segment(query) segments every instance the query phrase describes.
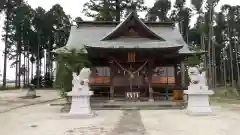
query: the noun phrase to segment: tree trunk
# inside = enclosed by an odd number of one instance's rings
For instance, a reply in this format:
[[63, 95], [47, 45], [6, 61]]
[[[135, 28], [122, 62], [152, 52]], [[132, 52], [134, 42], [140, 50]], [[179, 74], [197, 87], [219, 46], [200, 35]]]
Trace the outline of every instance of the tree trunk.
[[[232, 87], [236, 88], [235, 87], [235, 81], [234, 76], [233, 63], [233, 55], [232, 50], [233, 52], [232, 47], [232, 42], [230, 41], [229, 47], [230, 60], [230, 64], [231, 78]], [[228, 27], [229, 33], [230, 35], [232, 35], [232, 31], [231, 29], [230, 31]], [[229, 37], [231, 38], [230, 40], [232, 40], [232, 37], [232, 36]]]
[[216, 51], [215, 48], [216, 50], [215, 45], [216, 44], [212, 43], [212, 79], [213, 81], [212, 82], [213, 88], [216, 88], [216, 60], [215, 51]]
[[[236, 44], [237, 42], [235, 37], [234, 35], [234, 40], [235, 38], [234, 42], [235, 54], [236, 64], [237, 78], [237, 82], [239, 88], [240, 86], [240, 76], [239, 69], [238, 56], [238, 49]], [[234, 33], [235, 33], [235, 32], [234, 31]]]
[[211, 53], [212, 45], [212, 16], [213, 8], [213, 4], [211, 3], [209, 11], [209, 22], [210, 20], [209, 24], [208, 28], [209, 27], [208, 43], [208, 73], [209, 83], [209, 87], [212, 87], [213, 76], [212, 75], [212, 64], [211, 57], [212, 59], [211, 55], [212, 51]]
[[21, 56], [22, 52], [21, 48], [22, 50], [22, 23], [19, 28], [20, 32], [19, 37], [18, 41], [19, 39], [18, 44], [18, 50], [19, 54], [18, 52], [19, 57], [19, 61], [18, 70], [19, 70], [18, 79], [19, 88], [21, 88], [21, 77], [22, 73], [21, 68], [22, 67], [21, 63], [22, 57]]
[[39, 60], [39, 78], [40, 76], [39, 81], [39, 86], [41, 89], [42, 85], [42, 60], [40, 55]]
[[40, 57], [39, 59], [40, 55], [39, 52], [40, 54], [39, 50], [40, 52], [40, 33], [38, 30], [38, 43], [37, 47], [38, 53], [37, 51], [37, 56], [36, 63], [37, 61], [36, 66], [36, 70], [37, 84], [37, 88], [40, 88], [40, 81], [39, 83], [40, 79]]
[[116, 21], [120, 21], [121, 15], [120, 2], [120, 0], [116, 0]]
[[223, 57], [221, 54], [220, 61], [220, 67], [218, 73], [219, 71], [220, 77], [220, 81], [221, 85], [224, 85], [224, 68], [223, 61]]
[[[35, 62], [31, 62], [31, 80], [35, 79], [34, 78], [34, 74], [33, 76], [34, 73], [33, 72], [33, 63]], [[33, 53], [32, 56], [33, 58]], [[31, 81], [30, 80], [30, 82], [31, 82]]]
[[227, 86], [227, 76], [226, 65], [225, 56], [226, 52], [225, 54], [225, 48], [224, 51], [224, 55], [223, 62], [224, 76], [224, 84], [226, 88]]
[[16, 50], [17, 54], [16, 57], [15, 70], [15, 88], [18, 88], [18, 50]]
[[[21, 85], [21, 51], [19, 47], [19, 55], [18, 53], [19, 57], [17, 58], [19, 58], [18, 71], [19, 71], [18, 78], [18, 86], [20, 89]], [[20, 44], [20, 46], [21, 46], [21, 45]]]
[[6, 88], [6, 80], [7, 66], [7, 62], [8, 48], [8, 39], [9, 27], [10, 11], [8, 7], [11, 7], [9, 6], [10, 4], [10, 0], [8, 0], [7, 3], [6, 19], [6, 29], [5, 42], [4, 57], [4, 62], [3, 77], [3, 82], [2, 87], [5, 88]]
[[23, 86], [25, 89], [26, 85], [26, 60], [25, 51], [24, 53], [24, 65], [23, 63], [24, 67], [23, 80]]
[[29, 87], [30, 77], [30, 54], [29, 45], [28, 47], [27, 60], [27, 66], [28, 64], [27, 69], [27, 84]]

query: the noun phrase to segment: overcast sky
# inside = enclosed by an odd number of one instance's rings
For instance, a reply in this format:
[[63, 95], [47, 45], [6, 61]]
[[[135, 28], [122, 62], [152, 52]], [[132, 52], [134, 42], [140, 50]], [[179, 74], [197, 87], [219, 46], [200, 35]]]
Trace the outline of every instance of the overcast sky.
[[[82, 14], [83, 5], [84, 3], [88, 1], [89, 0], [27, 0], [30, 5], [34, 8], [40, 6], [47, 10], [49, 10], [53, 5], [57, 3], [61, 5], [63, 8], [66, 14], [70, 14], [73, 19], [78, 16], [82, 17], [85, 20], [92, 20], [89, 18], [85, 17], [83, 13]], [[219, 11], [220, 7], [225, 4], [236, 5], [240, 5], [240, 0], [220, 0], [220, 2], [216, 10]], [[3, 59], [2, 52], [4, 49], [4, 44], [1, 40], [0, 42], [0, 71], [3, 71]], [[14, 79], [15, 75], [15, 69], [13, 68], [11, 69], [9, 65], [11, 64], [8, 64], [7, 78], [10, 79]], [[155, 0], [145, 0], [145, 5], [149, 7], [153, 6]], [[1, 16], [0, 21], [0, 29], [2, 28], [3, 24], [3, 19]], [[191, 7], [190, 0], [187, 0], [187, 6], [190, 7]], [[142, 17], [144, 17], [145, 14], [143, 13], [138, 14]], [[175, 1], [175, 0], [171, 0], [172, 2], [173, 5]], [[0, 35], [2, 35], [2, 30], [0, 30]], [[3, 79], [1, 78], [0, 78], [1, 81]]]
[[[81, 12], [83, 8], [83, 4], [87, 2], [89, 0], [28, 0], [28, 3], [34, 8], [40, 6], [46, 9], [47, 10], [51, 8], [52, 6], [53, 5], [57, 3], [63, 6], [65, 12], [70, 15], [74, 18], [75, 17], [80, 16], [84, 18], [85, 17], [84, 16]], [[226, 4], [236, 5], [240, 5], [240, 0], [220, 0], [220, 2], [217, 8], [218, 9], [220, 9], [221, 5]], [[149, 7], [153, 6], [153, 5], [156, 0], [145, 0], [145, 5]], [[187, 0], [187, 5], [190, 6], [190, 4], [191, 0]], [[175, 1], [175, 0], [171, 0], [172, 2], [173, 5]], [[85, 18], [85, 19], [89, 19], [87, 18]]]

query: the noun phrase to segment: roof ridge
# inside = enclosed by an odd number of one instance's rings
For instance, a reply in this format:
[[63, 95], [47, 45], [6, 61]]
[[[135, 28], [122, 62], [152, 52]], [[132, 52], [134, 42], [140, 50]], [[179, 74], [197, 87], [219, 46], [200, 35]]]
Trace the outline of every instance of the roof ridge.
[[141, 26], [143, 28], [147, 31], [154, 37], [155, 37], [160, 40], [165, 41], [165, 39], [164, 39], [157, 34], [155, 33], [138, 17], [136, 12], [135, 11], [131, 11], [133, 12], [130, 12], [124, 20], [119, 24], [109, 33], [104, 37], [101, 40], [101, 41], [106, 40], [111, 40], [111, 39], [115, 37], [113, 36], [119, 36], [117, 35], [116, 35], [118, 31], [121, 31], [123, 27], [129, 23], [131, 23], [129, 22], [133, 19], [137, 19], [136, 20]]

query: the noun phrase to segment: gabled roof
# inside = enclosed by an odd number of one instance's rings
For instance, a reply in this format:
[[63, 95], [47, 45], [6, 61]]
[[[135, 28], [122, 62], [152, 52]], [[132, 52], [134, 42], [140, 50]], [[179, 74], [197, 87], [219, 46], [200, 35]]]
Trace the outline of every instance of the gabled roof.
[[146, 37], [152, 39], [163, 41], [165, 41], [165, 39], [164, 39], [149, 29], [138, 17], [136, 12], [132, 12], [126, 17], [127, 18], [123, 21], [108, 34], [100, 40], [103, 41], [115, 39], [118, 37], [122, 36], [123, 33], [130, 27], [135, 27], [135, 31], [138, 31], [140, 35], [142, 33], [144, 34], [141, 36]]
[[[88, 21], [78, 22], [78, 26], [72, 26], [71, 29], [69, 38], [67, 43], [64, 49], [66, 50], [77, 49], [81, 49], [85, 47], [92, 48], [90, 47], [97, 48], [111, 48], [115, 49], [120, 48], [130, 49], [137, 48], [157, 48], [161, 49], [168, 48], [178, 48], [179, 54], [188, 55], [199, 53], [203, 52], [197, 52], [189, 50], [188, 46], [183, 39], [177, 27], [174, 27], [173, 23], [167, 22], [144, 22], [140, 20], [135, 12], [131, 12], [123, 22], [108, 22]], [[154, 40], [147, 37], [131, 38], [119, 37], [123, 33], [121, 33], [124, 28], [131, 26], [131, 22], [135, 22], [140, 30], [146, 32], [150, 35], [155, 38]]]
[[163, 41], [159, 42], [158, 40], [149, 40], [145, 38], [119, 38], [119, 39], [96, 42], [89, 44], [85, 45], [85, 47], [105, 48], [120, 49], [118, 48], [127, 49], [131, 49], [135, 48], [135, 49], [139, 48], [143, 49], [158, 48], [176, 48], [178, 51], [181, 47], [182, 48], [183, 45], [179, 44], [176, 44], [171, 42]]

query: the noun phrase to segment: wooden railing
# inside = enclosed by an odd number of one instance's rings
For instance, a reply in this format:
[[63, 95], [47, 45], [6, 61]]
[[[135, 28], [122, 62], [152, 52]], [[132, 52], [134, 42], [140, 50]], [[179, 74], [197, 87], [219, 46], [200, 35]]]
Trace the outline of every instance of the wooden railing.
[[90, 77], [90, 84], [94, 85], [101, 84], [110, 84], [110, 77], [108, 76], [98, 76], [94, 77]]
[[155, 84], [175, 84], [176, 80], [175, 82], [175, 77], [167, 77], [157, 76], [153, 76], [152, 79], [152, 83]]
[[[175, 84], [175, 81], [176, 83], [175, 77], [165, 77], [157, 76], [153, 76], [152, 79], [152, 84]], [[95, 85], [109, 85], [110, 83], [110, 77], [108, 76], [97, 76], [95, 77], [91, 77], [90, 80], [90, 84]], [[116, 80], [127, 79], [126, 77], [120, 77], [118, 76]], [[138, 83], [143, 83], [141, 82], [140, 82]]]

